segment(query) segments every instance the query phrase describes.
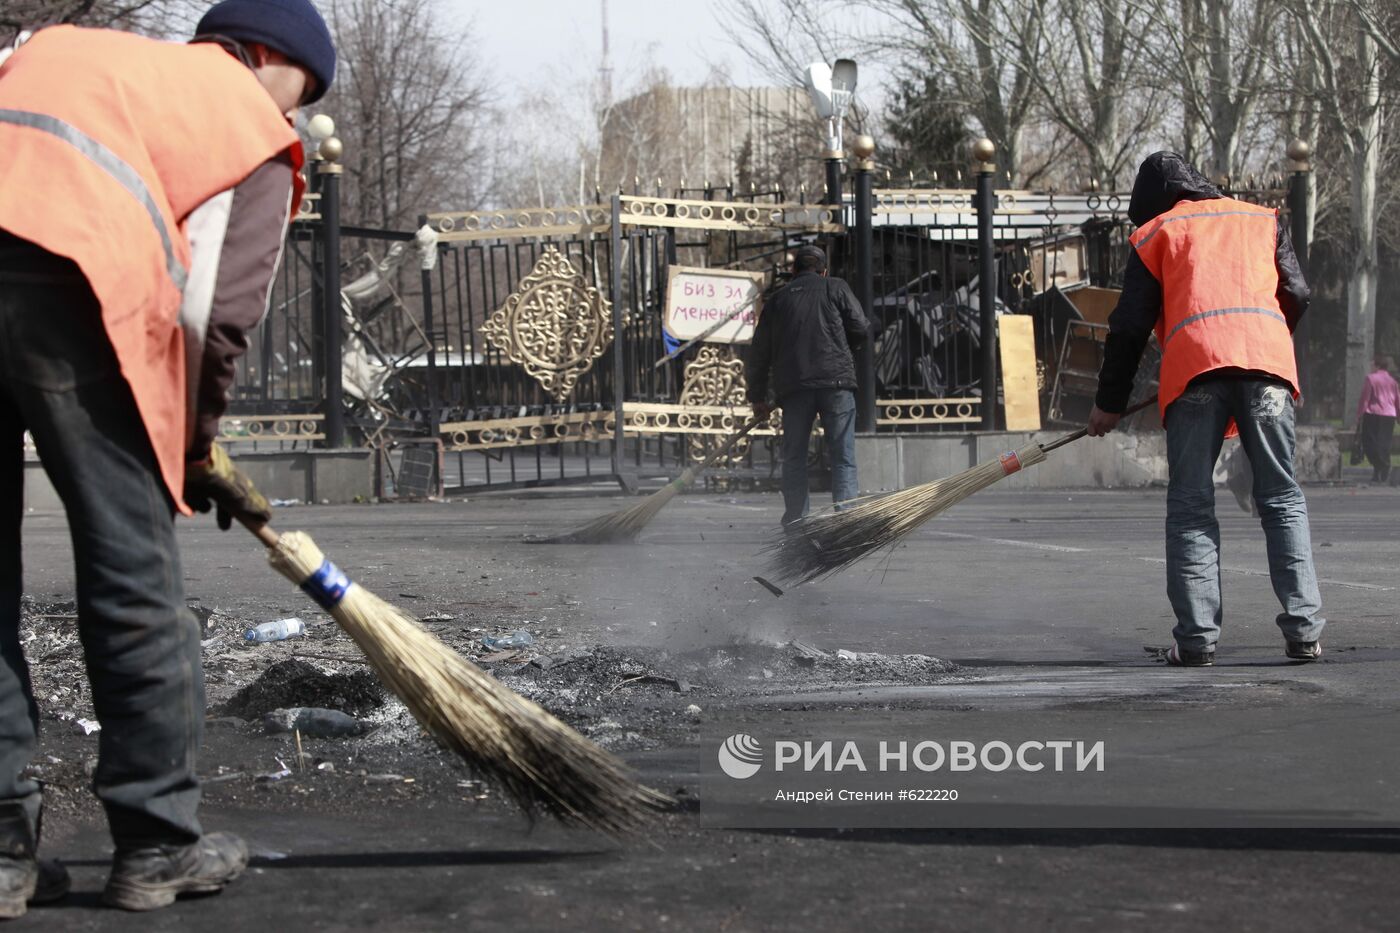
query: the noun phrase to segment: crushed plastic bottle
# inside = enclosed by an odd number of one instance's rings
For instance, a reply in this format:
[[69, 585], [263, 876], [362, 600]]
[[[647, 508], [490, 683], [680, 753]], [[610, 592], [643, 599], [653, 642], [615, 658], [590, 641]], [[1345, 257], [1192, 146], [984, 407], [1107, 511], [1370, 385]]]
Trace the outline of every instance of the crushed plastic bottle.
[[305, 623], [299, 618], [293, 617], [270, 622], [263, 623], [245, 631], [244, 638], [248, 643], [263, 643], [283, 640], [293, 637], [305, 635]]
[[501, 637], [483, 636], [481, 642], [485, 648], [495, 650], [501, 650], [527, 647], [534, 644], [534, 637], [524, 629], [519, 629], [512, 633]]

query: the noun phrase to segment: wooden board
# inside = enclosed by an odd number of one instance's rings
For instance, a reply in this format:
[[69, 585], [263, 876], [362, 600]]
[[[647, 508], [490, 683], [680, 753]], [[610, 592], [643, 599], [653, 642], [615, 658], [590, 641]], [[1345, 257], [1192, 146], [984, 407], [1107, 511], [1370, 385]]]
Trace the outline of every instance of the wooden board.
[[1033, 320], [1032, 315], [1004, 315], [999, 318], [999, 336], [1006, 431], [1034, 431], [1041, 429], [1040, 408], [1038, 393]]

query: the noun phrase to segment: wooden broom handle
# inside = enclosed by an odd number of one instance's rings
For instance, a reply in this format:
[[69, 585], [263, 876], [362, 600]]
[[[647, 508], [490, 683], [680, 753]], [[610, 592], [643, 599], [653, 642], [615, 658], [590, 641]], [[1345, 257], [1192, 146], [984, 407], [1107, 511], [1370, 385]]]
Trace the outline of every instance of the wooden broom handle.
[[741, 429], [729, 437], [725, 444], [714, 451], [705, 459], [696, 471], [698, 473], [708, 470], [722, 457], [727, 455], [741, 439], [751, 432], [760, 423], [760, 419], [752, 417]]
[[275, 547], [280, 539], [278, 533], [271, 529], [267, 523], [263, 523], [240, 515], [235, 518], [267, 547], [271, 548]]
[[[1066, 445], [1087, 435], [1087, 427], [1057, 439], [1049, 444], [1040, 445], [1043, 451], [1047, 453]], [[1150, 398], [1135, 405], [1123, 412], [1120, 418], [1129, 416], [1157, 403], [1158, 397], [1155, 395]]]

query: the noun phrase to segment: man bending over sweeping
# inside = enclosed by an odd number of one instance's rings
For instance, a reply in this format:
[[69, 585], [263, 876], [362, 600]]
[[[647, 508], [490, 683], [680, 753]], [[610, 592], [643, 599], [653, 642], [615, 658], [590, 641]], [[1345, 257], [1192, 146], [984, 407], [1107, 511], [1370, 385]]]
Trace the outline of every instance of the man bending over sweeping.
[[1143, 349], [1154, 328], [1162, 351], [1159, 403], [1167, 435], [1169, 476], [1166, 525], [1167, 590], [1177, 621], [1167, 662], [1180, 666], [1213, 665], [1222, 622], [1219, 557], [1219, 527], [1215, 516], [1213, 470], [1226, 437], [1238, 434], [1253, 471], [1253, 495], [1265, 534], [1272, 585], [1283, 609], [1275, 619], [1284, 634], [1286, 657], [1308, 662], [1321, 656], [1320, 635], [1324, 625], [1312, 557], [1306, 501], [1294, 476], [1295, 404], [1299, 391], [1291, 334], [1308, 305], [1309, 293], [1286, 230], [1274, 210], [1226, 197], [1178, 154], [1158, 151], [1146, 159], [1137, 173], [1128, 213], [1135, 225], [1122, 294], [1110, 320], [1096, 401], [1087, 425], [1088, 435], [1101, 437], [1113, 430], [1126, 406]]
[[300, 107], [325, 93], [334, 76], [335, 52], [326, 25], [309, 0], [226, 0], [205, 13], [192, 44], [181, 45], [114, 31], [60, 26], [39, 30], [0, 61], [0, 467], [6, 503], [0, 522], [0, 918], [21, 916], [29, 902], [57, 899], [69, 890], [68, 872], [55, 862], [37, 860], [41, 790], [24, 772], [37, 740], [38, 713], [19, 639], [24, 431], [28, 431], [66, 511], [77, 567], [78, 625], [101, 733], [93, 788], [103, 803], [116, 849], [103, 901], [132, 911], [163, 907], [183, 893], [214, 894], [244, 869], [249, 853], [240, 839], [227, 833], [204, 834], [196, 814], [200, 793], [195, 764], [205, 718], [199, 627], [185, 606], [172, 516], [217, 505], [222, 528], [236, 515], [268, 520], [267, 504], [213, 442], [236, 360], [247, 348], [244, 332], [262, 319], [290, 213], [299, 201], [302, 150], [291, 122]]

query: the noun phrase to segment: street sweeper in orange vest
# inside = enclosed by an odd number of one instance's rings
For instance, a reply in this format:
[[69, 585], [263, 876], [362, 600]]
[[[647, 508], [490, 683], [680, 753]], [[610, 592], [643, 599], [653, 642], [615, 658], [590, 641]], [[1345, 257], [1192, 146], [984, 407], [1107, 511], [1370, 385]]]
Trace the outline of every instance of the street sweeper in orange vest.
[[245, 331], [263, 319], [288, 220], [300, 199], [302, 150], [292, 123], [300, 107], [323, 96], [334, 77], [335, 51], [326, 25], [309, 0], [225, 0], [207, 11], [188, 45], [119, 32], [54, 25], [8, 40], [0, 66], [0, 471], [7, 491], [0, 520], [0, 917], [19, 916], [30, 902], [57, 899], [70, 887], [62, 865], [38, 858], [41, 788], [24, 773], [35, 744], [39, 716], [20, 642], [23, 439], [27, 431], [66, 512], [76, 560], [78, 621], [100, 730], [94, 789], [105, 809], [116, 850], [103, 898], [106, 904], [135, 911], [162, 907], [184, 893], [215, 893], [244, 870], [248, 849], [231, 833], [204, 833], [196, 814], [200, 791], [195, 769], [205, 712], [198, 625], [185, 606], [173, 515], [217, 507], [221, 527], [237, 516], [267, 520], [267, 504], [213, 442], [236, 360], [247, 349]]
[[1320, 657], [1323, 620], [1312, 555], [1306, 502], [1294, 475], [1295, 433], [1294, 405], [1300, 390], [1291, 335], [1308, 304], [1310, 294], [1278, 211], [1227, 197], [1177, 153], [1159, 152], [1147, 157], [1137, 174], [1128, 213], [1135, 225], [1120, 300], [1110, 319], [1097, 397], [1086, 428], [1092, 437], [1110, 433], [1127, 405], [1142, 352], [1154, 330], [1162, 352], [1159, 404], [1166, 431], [1169, 475], [1166, 524], [1167, 592], [1177, 620], [1167, 661], [1177, 666], [1213, 665], [1223, 619], [1213, 471], [1226, 437], [1237, 433], [1253, 473], [1253, 497], [1265, 534], [1271, 580], [1282, 609], [1275, 620], [1284, 637], [1286, 658], [1301, 662]]

